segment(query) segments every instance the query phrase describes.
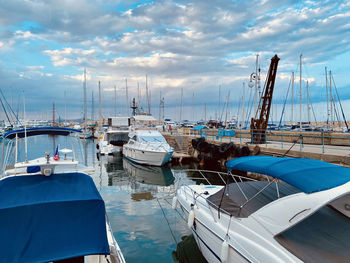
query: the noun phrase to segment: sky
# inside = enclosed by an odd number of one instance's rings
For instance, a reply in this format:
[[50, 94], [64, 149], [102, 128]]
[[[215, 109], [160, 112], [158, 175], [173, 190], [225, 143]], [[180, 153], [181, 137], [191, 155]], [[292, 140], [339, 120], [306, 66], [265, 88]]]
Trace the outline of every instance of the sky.
[[[280, 57], [272, 106], [274, 119], [279, 120], [290, 82], [291, 74], [295, 73], [293, 118], [306, 120], [307, 81], [309, 86], [310, 115], [318, 120], [327, 120], [327, 100], [325, 67], [331, 71], [337, 90], [331, 89], [335, 98], [338, 91], [346, 117], [350, 119], [350, 85], [348, 76], [350, 69], [350, 1], [294, 1], [290, 0], [228, 1], [219, 0], [180, 1], [56, 0], [46, 1], [36, 0], [10, 1], [0, 0], [0, 87], [7, 102], [15, 111], [23, 115], [25, 101], [26, 119], [52, 118], [52, 103], [56, 105], [56, 116], [70, 119], [83, 117], [83, 73], [85, 67], [87, 72], [87, 91], [88, 117], [98, 118], [98, 84], [100, 80], [102, 93], [102, 113], [104, 117], [129, 114], [128, 106], [134, 96], [141, 107], [146, 108], [146, 74], [152, 114], [158, 119], [160, 97], [164, 97], [164, 117], [175, 119], [206, 119], [225, 116], [243, 119], [243, 104], [245, 116], [254, 112], [253, 101], [254, 88], [248, 88], [251, 74], [255, 71], [256, 55], [259, 55], [259, 66], [261, 70], [261, 87], [263, 87], [271, 58], [276, 54]], [[291, 90], [285, 106], [284, 120], [291, 119]], [[302, 53], [302, 117], [299, 110], [300, 90], [300, 57]], [[335, 99], [336, 110], [340, 116], [339, 102]], [[126, 79], [128, 90], [128, 101], [126, 101]], [[6, 118], [1, 109], [1, 119]], [[118, 93], [115, 99], [114, 85]], [[92, 111], [92, 96], [95, 103]]]

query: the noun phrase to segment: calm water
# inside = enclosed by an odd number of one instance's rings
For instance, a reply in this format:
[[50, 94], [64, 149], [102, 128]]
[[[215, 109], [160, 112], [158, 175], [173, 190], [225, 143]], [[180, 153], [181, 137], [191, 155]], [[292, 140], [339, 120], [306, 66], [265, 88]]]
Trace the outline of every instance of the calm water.
[[[74, 144], [78, 152], [77, 156], [80, 161], [95, 168], [95, 172], [91, 175], [105, 202], [108, 216], [116, 239], [122, 251], [127, 262], [177, 262], [176, 257], [182, 258], [181, 262], [205, 262], [197, 248], [193, 239], [185, 237], [191, 234], [186, 223], [178, 212], [171, 209], [171, 199], [170, 194], [176, 190], [175, 185], [178, 180], [188, 180], [185, 173], [181, 171], [182, 167], [161, 167], [140, 166], [120, 157], [102, 156], [98, 161], [95, 141], [89, 140], [79, 148], [79, 143]], [[37, 136], [28, 139], [28, 159], [44, 156], [44, 152], [48, 151], [52, 154], [55, 150], [55, 144], [62, 148], [70, 148], [70, 141], [62, 137]], [[24, 145], [19, 148], [19, 159], [24, 159]]]

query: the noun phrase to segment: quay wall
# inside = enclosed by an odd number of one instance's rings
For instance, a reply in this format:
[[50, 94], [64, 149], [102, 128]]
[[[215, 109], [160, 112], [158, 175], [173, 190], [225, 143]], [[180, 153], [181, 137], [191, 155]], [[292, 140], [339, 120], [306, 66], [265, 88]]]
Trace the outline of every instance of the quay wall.
[[[299, 142], [301, 140], [303, 144], [326, 145], [337, 145], [350, 146], [350, 133], [324, 132], [313, 132], [283, 131], [274, 131], [266, 131], [266, 141], [289, 142]], [[246, 141], [251, 139], [251, 134], [249, 130], [235, 130], [235, 134], [234, 138], [240, 138]], [[177, 130], [178, 134], [185, 135], [195, 135], [200, 136], [200, 131], [194, 131], [191, 129], [181, 128]], [[202, 135], [206, 135], [207, 138], [213, 137], [218, 135], [218, 129], [208, 129], [202, 131]]]
[[[277, 149], [273, 147], [269, 147], [270, 144], [257, 146], [258, 145], [242, 142], [241, 144], [239, 139], [238, 139], [232, 141], [241, 147], [247, 145], [253, 154], [253, 152], [261, 155], [282, 156], [290, 157], [307, 158], [315, 159], [324, 161], [345, 166], [350, 166], [350, 154], [338, 153], [317, 153], [305, 150], [300, 151], [298, 145], [287, 152], [287, 149]], [[184, 153], [194, 157], [195, 151], [192, 146], [192, 139], [200, 137], [194, 134], [190, 135], [184, 135], [164, 133], [163, 135], [167, 141], [175, 150], [175, 151]], [[219, 140], [213, 140], [211, 136], [207, 136], [206, 141], [212, 144], [220, 145], [224, 143]], [[330, 143], [337, 145], [343, 145], [343, 141], [338, 142], [336, 138], [333, 140], [329, 140], [329, 144]], [[245, 138], [250, 138], [249, 132], [247, 132]], [[298, 138], [294, 135], [288, 138]], [[274, 134], [268, 134], [273, 138]], [[311, 140], [307, 142], [311, 143], [315, 141]], [[313, 144], [318, 145], [317, 141]], [[349, 140], [350, 142], [350, 136], [348, 136]], [[345, 137], [343, 133], [341, 135]], [[237, 136], [234, 138], [240, 138]], [[294, 142], [291, 139], [290, 142]], [[303, 143], [307, 143], [304, 140]]]

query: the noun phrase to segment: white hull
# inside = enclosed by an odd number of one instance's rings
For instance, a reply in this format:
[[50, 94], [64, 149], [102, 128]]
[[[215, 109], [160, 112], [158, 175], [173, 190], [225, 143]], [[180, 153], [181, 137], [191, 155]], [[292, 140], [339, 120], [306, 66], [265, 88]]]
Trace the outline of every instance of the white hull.
[[[203, 255], [209, 263], [217, 263], [221, 262], [220, 258], [222, 245], [226, 238], [229, 245], [227, 261], [232, 263], [241, 262], [289, 262], [298, 263], [302, 261], [280, 246], [276, 240], [252, 218], [242, 218], [238, 219], [234, 217], [230, 218], [228, 215], [221, 212], [219, 218], [217, 209], [210, 206], [202, 196], [198, 196], [189, 190], [189, 187], [183, 187], [178, 190], [177, 195], [181, 210], [184, 212], [186, 220], [191, 210], [191, 204], [195, 204], [193, 209], [195, 215], [194, 224], [191, 229], [198, 245]], [[221, 186], [202, 186], [191, 186], [196, 188], [196, 192], [206, 197], [218, 191], [223, 187]], [[204, 195], [203, 192], [208, 192], [209, 195]], [[192, 198], [196, 195], [196, 201]], [[229, 238], [225, 235], [228, 233]], [[230, 226], [228, 231], [226, 229]]]
[[123, 155], [127, 158], [137, 163], [151, 165], [157, 166], [161, 166], [170, 161], [173, 152], [159, 151], [150, 151], [133, 148], [132, 148], [125, 145], [123, 147]]
[[110, 155], [119, 154], [121, 151], [121, 147], [112, 145], [110, 144], [102, 146], [101, 145], [100, 143], [100, 154], [103, 155]]

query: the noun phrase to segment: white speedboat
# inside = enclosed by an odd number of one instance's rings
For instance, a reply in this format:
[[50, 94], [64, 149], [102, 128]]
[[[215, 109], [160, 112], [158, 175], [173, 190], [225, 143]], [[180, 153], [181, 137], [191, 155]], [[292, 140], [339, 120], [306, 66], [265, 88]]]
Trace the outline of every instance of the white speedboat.
[[99, 143], [98, 143], [97, 147], [100, 151], [100, 155], [113, 155], [120, 154], [121, 148], [124, 144], [128, 142], [129, 137], [128, 136], [129, 133], [130, 119], [129, 117], [112, 117], [108, 119], [108, 128], [99, 139]]
[[[350, 262], [350, 211], [349, 207], [350, 191], [350, 169], [316, 160], [261, 156], [249, 156], [235, 159], [227, 162], [227, 167], [230, 172], [225, 176], [217, 172], [217, 177], [221, 178], [225, 185], [195, 185], [181, 186], [173, 200], [173, 209], [179, 204], [182, 210], [188, 219], [188, 223], [207, 262]], [[266, 175], [266, 181], [257, 181], [250, 178], [233, 174], [233, 170], [238, 171], [251, 172]], [[233, 183], [225, 184], [228, 180]], [[199, 173], [205, 177], [204, 172]]]
[[[111, 230], [107, 217], [104, 202], [97, 189], [92, 179], [78, 164], [75, 158], [74, 146], [70, 149], [65, 148], [62, 152], [65, 156], [60, 158], [58, 148], [53, 145], [46, 145], [55, 151], [53, 158], [44, 146], [46, 142], [32, 136], [47, 135], [51, 136], [53, 142], [59, 141], [58, 137], [65, 137], [60, 143], [68, 142], [69, 135], [78, 131], [69, 128], [49, 127], [14, 130], [4, 134], [2, 171], [0, 181], [0, 245], [1, 262], [55, 262], [63, 260], [65, 262], [87, 262], [91, 263], [110, 262], [125, 263], [124, 258]], [[32, 149], [43, 149], [42, 157], [28, 161], [27, 149], [29, 145]], [[23, 161], [19, 145], [20, 139], [25, 139], [25, 157]], [[39, 148], [34, 147], [35, 142], [39, 144]], [[27, 141], [29, 137], [34, 140]], [[36, 153], [29, 151], [31, 155]]]
[[128, 137], [129, 129], [127, 128], [118, 128], [120, 129], [112, 128], [108, 128], [99, 139], [98, 149], [100, 150], [100, 154], [103, 155], [112, 155], [119, 154], [121, 151], [121, 147], [127, 142], [129, 138]]
[[138, 130], [135, 130], [129, 133], [129, 139], [128, 143], [123, 145], [123, 156], [137, 163], [157, 166], [161, 166], [168, 162], [171, 158], [174, 150], [166, 141], [160, 132], [156, 130], [149, 130], [142, 129]]

